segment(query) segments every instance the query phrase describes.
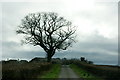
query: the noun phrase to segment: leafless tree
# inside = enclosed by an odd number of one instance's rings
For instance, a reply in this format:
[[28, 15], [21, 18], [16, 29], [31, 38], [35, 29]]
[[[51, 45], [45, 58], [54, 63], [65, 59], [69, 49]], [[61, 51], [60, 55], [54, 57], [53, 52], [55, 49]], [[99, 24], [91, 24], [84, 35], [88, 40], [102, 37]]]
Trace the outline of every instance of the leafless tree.
[[16, 31], [17, 34], [24, 34], [25, 37], [23, 41], [27, 44], [27, 43], [32, 44], [35, 46], [38, 45], [43, 48], [46, 53], [47, 57], [47, 61], [50, 62], [52, 57], [58, 49], [59, 50], [66, 50], [74, 41], [75, 36], [74, 34], [76, 30], [74, 26], [71, 25], [73, 24], [69, 21], [68, 21], [62, 17], [59, 17], [57, 13], [51, 12], [45, 13], [47, 12], [42, 12], [40, 13], [32, 13], [26, 16], [22, 19], [22, 23], [19, 25], [17, 30]]

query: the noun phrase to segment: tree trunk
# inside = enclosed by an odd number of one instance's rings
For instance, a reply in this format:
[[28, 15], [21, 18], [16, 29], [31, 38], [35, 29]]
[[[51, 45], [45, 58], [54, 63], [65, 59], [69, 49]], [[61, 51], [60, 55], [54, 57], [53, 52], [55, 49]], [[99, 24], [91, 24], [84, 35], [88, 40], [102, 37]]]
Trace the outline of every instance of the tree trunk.
[[54, 55], [55, 51], [54, 49], [52, 52], [52, 50], [48, 52], [47, 53], [47, 62], [51, 62], [52, 56]]
[[47, 62], [51, 62], [51, 56], [47, 56]]
[[51, 62], [52, 55], [51, 57], [51, 52], [47, 53], [47, 62]]

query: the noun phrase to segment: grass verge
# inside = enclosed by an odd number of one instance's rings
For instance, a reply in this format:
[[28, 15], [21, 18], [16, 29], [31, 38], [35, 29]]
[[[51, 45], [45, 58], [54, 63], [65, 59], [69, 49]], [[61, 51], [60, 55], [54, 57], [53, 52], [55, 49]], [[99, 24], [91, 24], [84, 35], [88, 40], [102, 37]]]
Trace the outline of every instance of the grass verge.
[[92, 79], [97, 80], [104, 80], [102, 79], [101, 78], [94, 75], [81, 68], [74, 64], [71, 64], [70, 67], [77, 73], [79, 77], [84, 79], [87, 80], [94, 80]]
[[42, 76], [38, 76], [38, 78], [58, 78], [60, 72], [61, 66], [60, 64], [53, 64], [51, 69], [48, 71], [44, 72]]

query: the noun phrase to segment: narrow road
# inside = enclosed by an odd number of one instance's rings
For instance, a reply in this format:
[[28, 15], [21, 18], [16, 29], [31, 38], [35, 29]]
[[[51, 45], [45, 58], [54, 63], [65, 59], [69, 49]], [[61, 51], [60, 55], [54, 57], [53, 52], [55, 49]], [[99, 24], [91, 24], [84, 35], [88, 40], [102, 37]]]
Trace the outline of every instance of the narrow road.
[[59, 76], [59, 80], [83, 80], [79, 78], [76, 74], [69, 66], [70, 65], [62, 65], [61, 71]]

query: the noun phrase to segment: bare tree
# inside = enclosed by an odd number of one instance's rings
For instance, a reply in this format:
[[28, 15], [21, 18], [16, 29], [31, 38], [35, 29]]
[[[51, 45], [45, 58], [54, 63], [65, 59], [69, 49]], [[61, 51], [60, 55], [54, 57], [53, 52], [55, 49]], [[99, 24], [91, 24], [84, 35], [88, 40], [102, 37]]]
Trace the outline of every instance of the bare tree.
[[74, 42], [75, 35], [72, 34], [74, 34], [76, 30], [75, 27], [73, 27], [71, 22], [69, 21], [68, 21], [62, 17], [59, 17], [57, 13], [49, 12], [50, 13], [42, 12], [40, 13], [32, 13], [24, 17], [24, 19], [22, 19], [22, 21], [21, 25], [17, 26], [19, 27], [16, 31], [17, 34], [24, 34], [25, 37], [23, 41], [27, 44], [27, 43], [32, 44], [35, 46], [38, 45], [43, 48], [46, 53], [47, 57], [47, 61], [50, 62], [53, 55], [55, 54], [56, 50], [66, 50], [70, 45], [71, 47], [72, 42]]

